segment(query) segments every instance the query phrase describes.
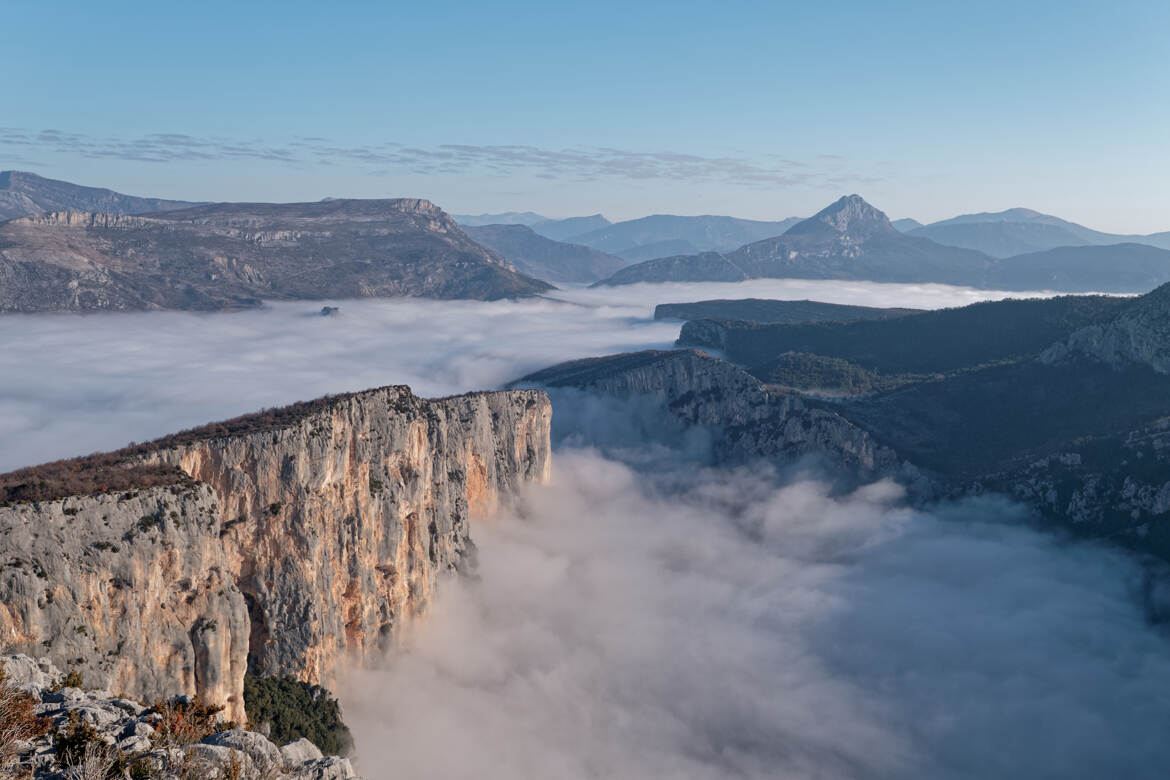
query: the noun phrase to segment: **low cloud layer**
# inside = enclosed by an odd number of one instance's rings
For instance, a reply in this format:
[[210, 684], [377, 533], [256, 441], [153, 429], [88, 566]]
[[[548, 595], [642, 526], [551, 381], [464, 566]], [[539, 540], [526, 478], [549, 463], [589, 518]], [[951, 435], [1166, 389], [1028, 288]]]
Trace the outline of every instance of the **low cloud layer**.
[[400, 299], [331, 302], [342, 309], [338, 317], [315, 316], [323, 302], [273, 304], [263, 310], [215, 315], [173, 312], [97, 315], [0, 315], [0, 442], [0, 471], [58, 458], [115, 448], [214, 420], [323, 395], [389, 384], [406, 384], [425, 397], [497, 387], [526, 373], [563, 360], [647, 348], [671, 348], [680, 324], [652, 321], [653, 304], [719, 297], [815, 298], [840, 303], [932, 307], [959, 305], [998, 294], [944, 286], [776, 280], [733, 284], [638, 285], [624, 288], [555, 291], [555, 300], [484, 303]]
[[1146, 626], [1136, 596], [1142, 575], [1130, 561], [1099, 549], [1062, 543], [1020, 527], [1021, 510], [999, 501], [970, 501], [923, 513], [899, 507], [897, 486], [882, 482], [834, 499], [815, 478], [778, 486], [763, 473], [686, 472], [686, 482], [647, 475], [588, 450], [558, 452], [552, 484], [531, 490], [516, 510], [475, 527], [481, 577], [444, 588], [430, 617], [416, 625], [384, 671], [356, 674], [342, 695], [357, 737], [359, 767], [377, 777], [508, 778], [1044, 778], [1159, 777], [1170, 761], [1164, 726], [1170, 716], [1170, 653], [1166, 638]]

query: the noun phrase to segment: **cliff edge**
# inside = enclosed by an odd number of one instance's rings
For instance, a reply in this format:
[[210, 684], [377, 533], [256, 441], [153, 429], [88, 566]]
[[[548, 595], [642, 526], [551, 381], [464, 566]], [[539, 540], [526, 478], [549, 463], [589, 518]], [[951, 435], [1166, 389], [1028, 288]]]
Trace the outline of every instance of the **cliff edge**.
[[485, 515], [523, 483], [548, 478], [551, 404], [538, 390], [477, 393], [435, 400], [418, 399], [405, 387], [386, 387], [241, 417], [117, 453], [0, 475], [0, 643], [9, 652], [27, 652], [81, 672], [87, 684], [146, 700], [185, 693], [226, 707], [226, 717], [244, 721], [243, 674], [290, 675], [308, 682], [329, 684], [342, 658], [373, 659], [392, 644], [398, 626], [425, 610], [439, 577], [472, 561], [469, 520]]

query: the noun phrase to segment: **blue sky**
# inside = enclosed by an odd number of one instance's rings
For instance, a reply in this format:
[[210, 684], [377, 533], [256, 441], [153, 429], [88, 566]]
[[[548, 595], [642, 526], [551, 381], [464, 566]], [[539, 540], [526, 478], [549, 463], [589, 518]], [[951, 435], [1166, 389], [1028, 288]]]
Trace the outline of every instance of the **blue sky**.
[[372, 3], [356, 2], [50, 3], [7, 0], [0, 36], [7, 76], [0, 84], [0, 165], [138, 194], [198, 199], [311, 200], [327, 196], [422, 196], [458, 213], [529, 209], [556, 216], [600, 211], [615, 219], [654, 213], [720, 213], [764, 219], [810, 214], [843, 193], [858, 192], [893, 217], [910, 216], [926, 221], [965, 212], [1028, 206], [1103, 229], [1140, 233], [1170, 228], [1170, 5], [1164, 2], [910, 2]]

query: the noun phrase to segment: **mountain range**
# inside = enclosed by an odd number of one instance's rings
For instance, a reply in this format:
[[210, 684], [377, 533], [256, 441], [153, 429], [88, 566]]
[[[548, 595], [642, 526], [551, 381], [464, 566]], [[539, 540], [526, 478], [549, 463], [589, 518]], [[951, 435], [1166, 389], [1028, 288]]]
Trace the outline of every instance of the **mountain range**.
[[491, 299], [532, 295], [552, 288], [547, 283], [519, 273], [499, 255], [475, 243], [439, 207], [422, 199], [340, 200], [286, 204], [249, 203], [219, 204], [139, 216], [70, 211], [40, 214], [0, 223], [0, 311], [134, 310], [164, 308], [208, 310], [257, 306], [264, 299], [307, 299], [396, 296]]
[[[1170, 279], [1170, 232], [1135, 237], [1109, 234], [1026, 209], [965, 215], [923, 226], [908, 217], [893, 222], [857, 195], [845, 196], [807, 220], [758, 221], [722, 216], [655, 215], [611, 224], [602, 214], [551, 220], [533, 211], [460, 216], [473, 238], [431, 204], [439, 216], [403, 216], [402, 207], [413, 200], [326, 200], [315, 204], [203, 204], [132, 196], [9, 170], [0, 174], [0, 223], [0, 310], [61, 310], [97, 308], [217, 308], [256, 305], [260, 298], [404, 295], [493, 298], [532, 294], [554, 283], [614, 285], [641, 282], [739, 281], [757, 278], [806, 278], [954, 284], [994, 289], [1142, 293]], [[258, 236], [280, 235], [279, 240], [247, 240], [243, 223]], [[328, 251], [324, 264], [310, 259], [316, 251]], [[326, 223], [340, 227], [326, 231], [305, 228]], [[224, 274], [221, 265], [252, 269]], [[189, 219], [167, 218], [172, 213], [188, 214]], [[132, 214], [141, 221], [111, 219]], [[195, 270], [208, 261], [217, 267]]]
[[1047, 289], [1073, 291], [1144, 292], [1170, 280], [1170, 251], [1131, 244], [1055, 248], [1045, 253], [996, 258], [974, 249], [950, 246], [919, 235], [921, 228], [903, 234], [884, 214], [855, 194], [842, 198], [781, 235], [748, 244], [725, 254], [710, 252], [661, 258], [631, 265], [597, 285], [615, 285], [648, 282], [733, 281], [758, 278], [811, 278], [913, 283], [944, 283], [996, 289]]

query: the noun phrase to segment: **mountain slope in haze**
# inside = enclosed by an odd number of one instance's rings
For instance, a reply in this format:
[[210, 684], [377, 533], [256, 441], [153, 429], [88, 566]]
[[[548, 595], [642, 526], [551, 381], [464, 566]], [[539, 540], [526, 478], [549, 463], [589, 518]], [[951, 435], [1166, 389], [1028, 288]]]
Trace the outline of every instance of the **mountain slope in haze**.
[[1099, 246], [1067, 246], [1015, 256], [998, 261], [990, 267], [986, 287], [1009, 290], [1049, 290], [1066, 292], [1087, 291], [1114, 293], [1146, 292], [1170, 281], [1170, 250], [1134, 243]]
[[1072, 222], [1025, 208], [1013, 208], [1001, 212], [968, 214], [929, 224], [911, 231], [911, 235], [928, 238], [942, 244], [978, 250], [994, 257], [1001, 258], [1062, 247], [1135, 243], [1170, 249], [1170, 232], [1151, 234], [1147, 236], [1112, 234], [1094, 230]]
[[655, 215], [616, 223], [599, 230], [572, 236], [571, 241], [623, 256], [628, 252], [644, 246], [671, 241], [685, 241], [700, 251], [727, 251], [760, 239], [782, 234], [800, 220], [793, 218], [776, 221], [759, 221], [712, 215], [694, 216]]
[[139, 197], [121, 194], [108, 189], [82, 186], [63, 181], [45, 178], [32, 173], [17, 171], [1, 171], [0, 176], [0, 222], [38, 213], [67, 210], [90, 211], [119, 214], [139, 214], [188, 208], [204, 204], [191, 202]]
[[[574, 217], [555, 220], [550, 220], [532, 225], [534, 231], [547, 238], [560, 241], [570, 240], [573, 236], [604, 228], [612, 223], [599, 213], [594, 215]], [[576, 240], [571, 243], [582, 243]]]
[[497, 254], [476, 244], [439, 208], [425, 199], [343, 200], [287, 204], [249, 203], [219, 204], [144, 216], [125, 216], [65, 211], [27, 217], [0, 224], [0, 311], [48, 311], [172, 309], [215, 310], [259, 305], [261, 299], [303, 299], [411, 296], [442, 298], [496, 299], [536, 294], [552, 288], [546, 283], [519, 273]]
[[906, 233], [919, 228], [923, 227], [923, 224], [912, 218], [903, 218], [901, 219], [893, 220], [891, 224], [900, 232]]
[[549, 221], [545, 216], [530, 212], [507, 212], [492, 214], [468, 215], [450, 215], [461, 227], [470, 227], [499, 224], [504, 225], [533, 225]]
[[654, 319], [680, 319], [685, 320], [716, 319], [770, 323], [838, 322], [858, 320], [883, 319], [919, 313], [923, 310], [872, 307], [827, 303], [808, 300], [739, 299], [735, 300], [711, 300], [683, 303], [657, 304], [654, 313]]
[[464, 231], [476, 242], [500, 254], [521, 272], [533, 277], [556, 283], [591, 283], [611, 275], [628, 264], [623, 259], [586, 246], [556, 241], [537, 234], [532, 228], [522, 225], [487, 225], [478, 227], [464, 226]]
[[799, 222], [782, 235], [745, 245], [734, 251], [715, 256], [705, 255], [651, 261], [627, 268], [600, 284], [621, 284], [662, 281], [727, 281], [740, 274], [745, 278], [788, 278], [853, 279], [889, 282], [933, 282], [979, 286], [992, 259], [979, 252], [941, 245], [927, 239], [904, 235], [894, 228], [886, 216], [855, 194], [840, 199], [809, 219]]
[[751, 276], [733, 263], [725, 256], [715, 252], [706, 252], [696, 255], [685, 255], [659, 258], [628, 266], [609, 277], [595, 283], [592, 287], [623, 285], [641, 283], [691, 282], [697, 281], [720, 282], [736, 282], [748, 280]]
[[618, 255], [630, 263], [637, 263], [660, 258], [684, 255], [700, 254], [701, 250], [689, 241], [682, 239], [670, 239], [637, 246], [621, 251]]

